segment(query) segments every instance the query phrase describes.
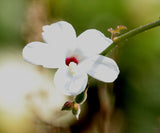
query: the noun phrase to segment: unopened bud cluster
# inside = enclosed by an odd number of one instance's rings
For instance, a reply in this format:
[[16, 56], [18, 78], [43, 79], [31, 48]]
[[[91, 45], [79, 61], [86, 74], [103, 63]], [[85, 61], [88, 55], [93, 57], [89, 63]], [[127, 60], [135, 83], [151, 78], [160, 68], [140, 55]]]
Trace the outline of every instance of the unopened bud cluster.
[[107, 30], [113, 35], [111, 37], [113, 41], [115, 38], [115, 34], [120, 34], [120, 31], [126, 29], [127, 29], [127, 27], [120, 25], [119, 27], [118, 25], [116, 29], [113, 29], [111, 28]]
[[87, 94], [88, 86], [84, 91], [75, 97], [75, 101], [71, 101], [73, 102], [69, 101], [65, 102], [65, 103], [62, 108], [61, 110], [63, 111], [64, 110], [68, 111], [72, 111], [72, 114], [76, 116], [77, 120], [79, 119], [79, 115], [81, 110], [80, 105], [84, 103], [86, 101], [87, 97]]

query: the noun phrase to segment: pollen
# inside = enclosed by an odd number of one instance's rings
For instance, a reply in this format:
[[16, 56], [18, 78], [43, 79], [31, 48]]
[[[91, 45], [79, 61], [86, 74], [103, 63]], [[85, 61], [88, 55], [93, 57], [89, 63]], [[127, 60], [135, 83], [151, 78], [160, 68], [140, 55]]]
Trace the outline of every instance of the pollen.
[[68, 67], [70, 63], [73, 62], [77, 64], [78, 64], [78, 60], [74, 57], [69, 57], [65, 59], [65, 63]]

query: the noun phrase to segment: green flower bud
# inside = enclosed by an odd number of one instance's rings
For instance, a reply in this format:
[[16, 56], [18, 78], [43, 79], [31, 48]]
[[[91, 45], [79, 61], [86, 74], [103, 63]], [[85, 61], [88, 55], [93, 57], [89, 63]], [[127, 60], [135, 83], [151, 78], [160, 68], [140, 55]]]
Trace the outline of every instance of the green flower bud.
[[83, 104], [86, 100], [87, 99], [87, 95], [88, 85], [87, 87], [83, 92], [76, 96], [75, 101], [75, 102], [79, 104]]
[[80, 105], [75, 102], [73, 103], [72, 114], [76, 116], [77, 120], [79, 119], [79, 115], [81, 110], [80, 107]]

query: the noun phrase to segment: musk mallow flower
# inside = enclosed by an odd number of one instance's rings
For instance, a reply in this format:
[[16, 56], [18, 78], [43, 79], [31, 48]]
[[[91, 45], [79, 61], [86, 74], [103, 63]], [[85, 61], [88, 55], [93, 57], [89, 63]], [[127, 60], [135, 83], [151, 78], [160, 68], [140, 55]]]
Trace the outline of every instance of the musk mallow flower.
[[100, 55], [99, 54], [107, 48], [111, 43], [112, 45], [112, 40], [104, 36], [104, 34], [99, 31], [95, 29], [90, 29], [85, 31], [77, 37], [74, 29], [70, 23], [64, 21], [60, 21], [49, 25], [43, 26], [42, 36], [45, 42], [46, 43], [38, 42], [32, 42], [26, 45], [23, 50], [23, 57], [26, 61], [36, 65], [41, 65], [46, 68], [58, 68], [55, 74], [54, 79], [54, 83], [56, 88], [60, 90], [63, 94], [76, 96], [85, 90], [88, 80], [88, 75], [98, 80], [105, 82], [113, 82], [117, 77], [119, 73], [119, 69], [115, 61], [107, 57]]

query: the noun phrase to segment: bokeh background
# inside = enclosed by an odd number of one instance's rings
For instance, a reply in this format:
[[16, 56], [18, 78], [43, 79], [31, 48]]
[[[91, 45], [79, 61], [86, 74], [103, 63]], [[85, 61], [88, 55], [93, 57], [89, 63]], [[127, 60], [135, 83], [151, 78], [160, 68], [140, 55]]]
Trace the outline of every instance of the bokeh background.
[[44, 25], [63, 20], [67, 21], [73, 25], [78, 35], [87, 29], [92, 28], [99, 30], [109, 37], [111, 36], [107, 29], [114, 28], [118, 25], [123, 25], [127, 27], [127, 30], [122, 32], [123, 33], [139, 26], [158, 20], [160, 15], [160, 0], [102, 0], [0, 0], [0, 133], [87, 133], [160, 133], [160, 44], [160, 28], [158, 27], [137, 35], [120, 44], [112, 51], [107, 55], [115, 59], [120, 69], [120, 74], [117, 80], [112, 84], [106, 84], [93, 80], [88, 91], [88, 98], [84, 105], [82, 105], [82, 111], [78, 122], [70, 112], [60, 111], [65, 101], [70, 98], [62, 96], [54, 87], [53, 80], [54, 70], [47, 69], [24, 62], [22, 56], [22, 49], [28, 42], [35, 41], [43, 41], [41, 37], [42, 27]]

